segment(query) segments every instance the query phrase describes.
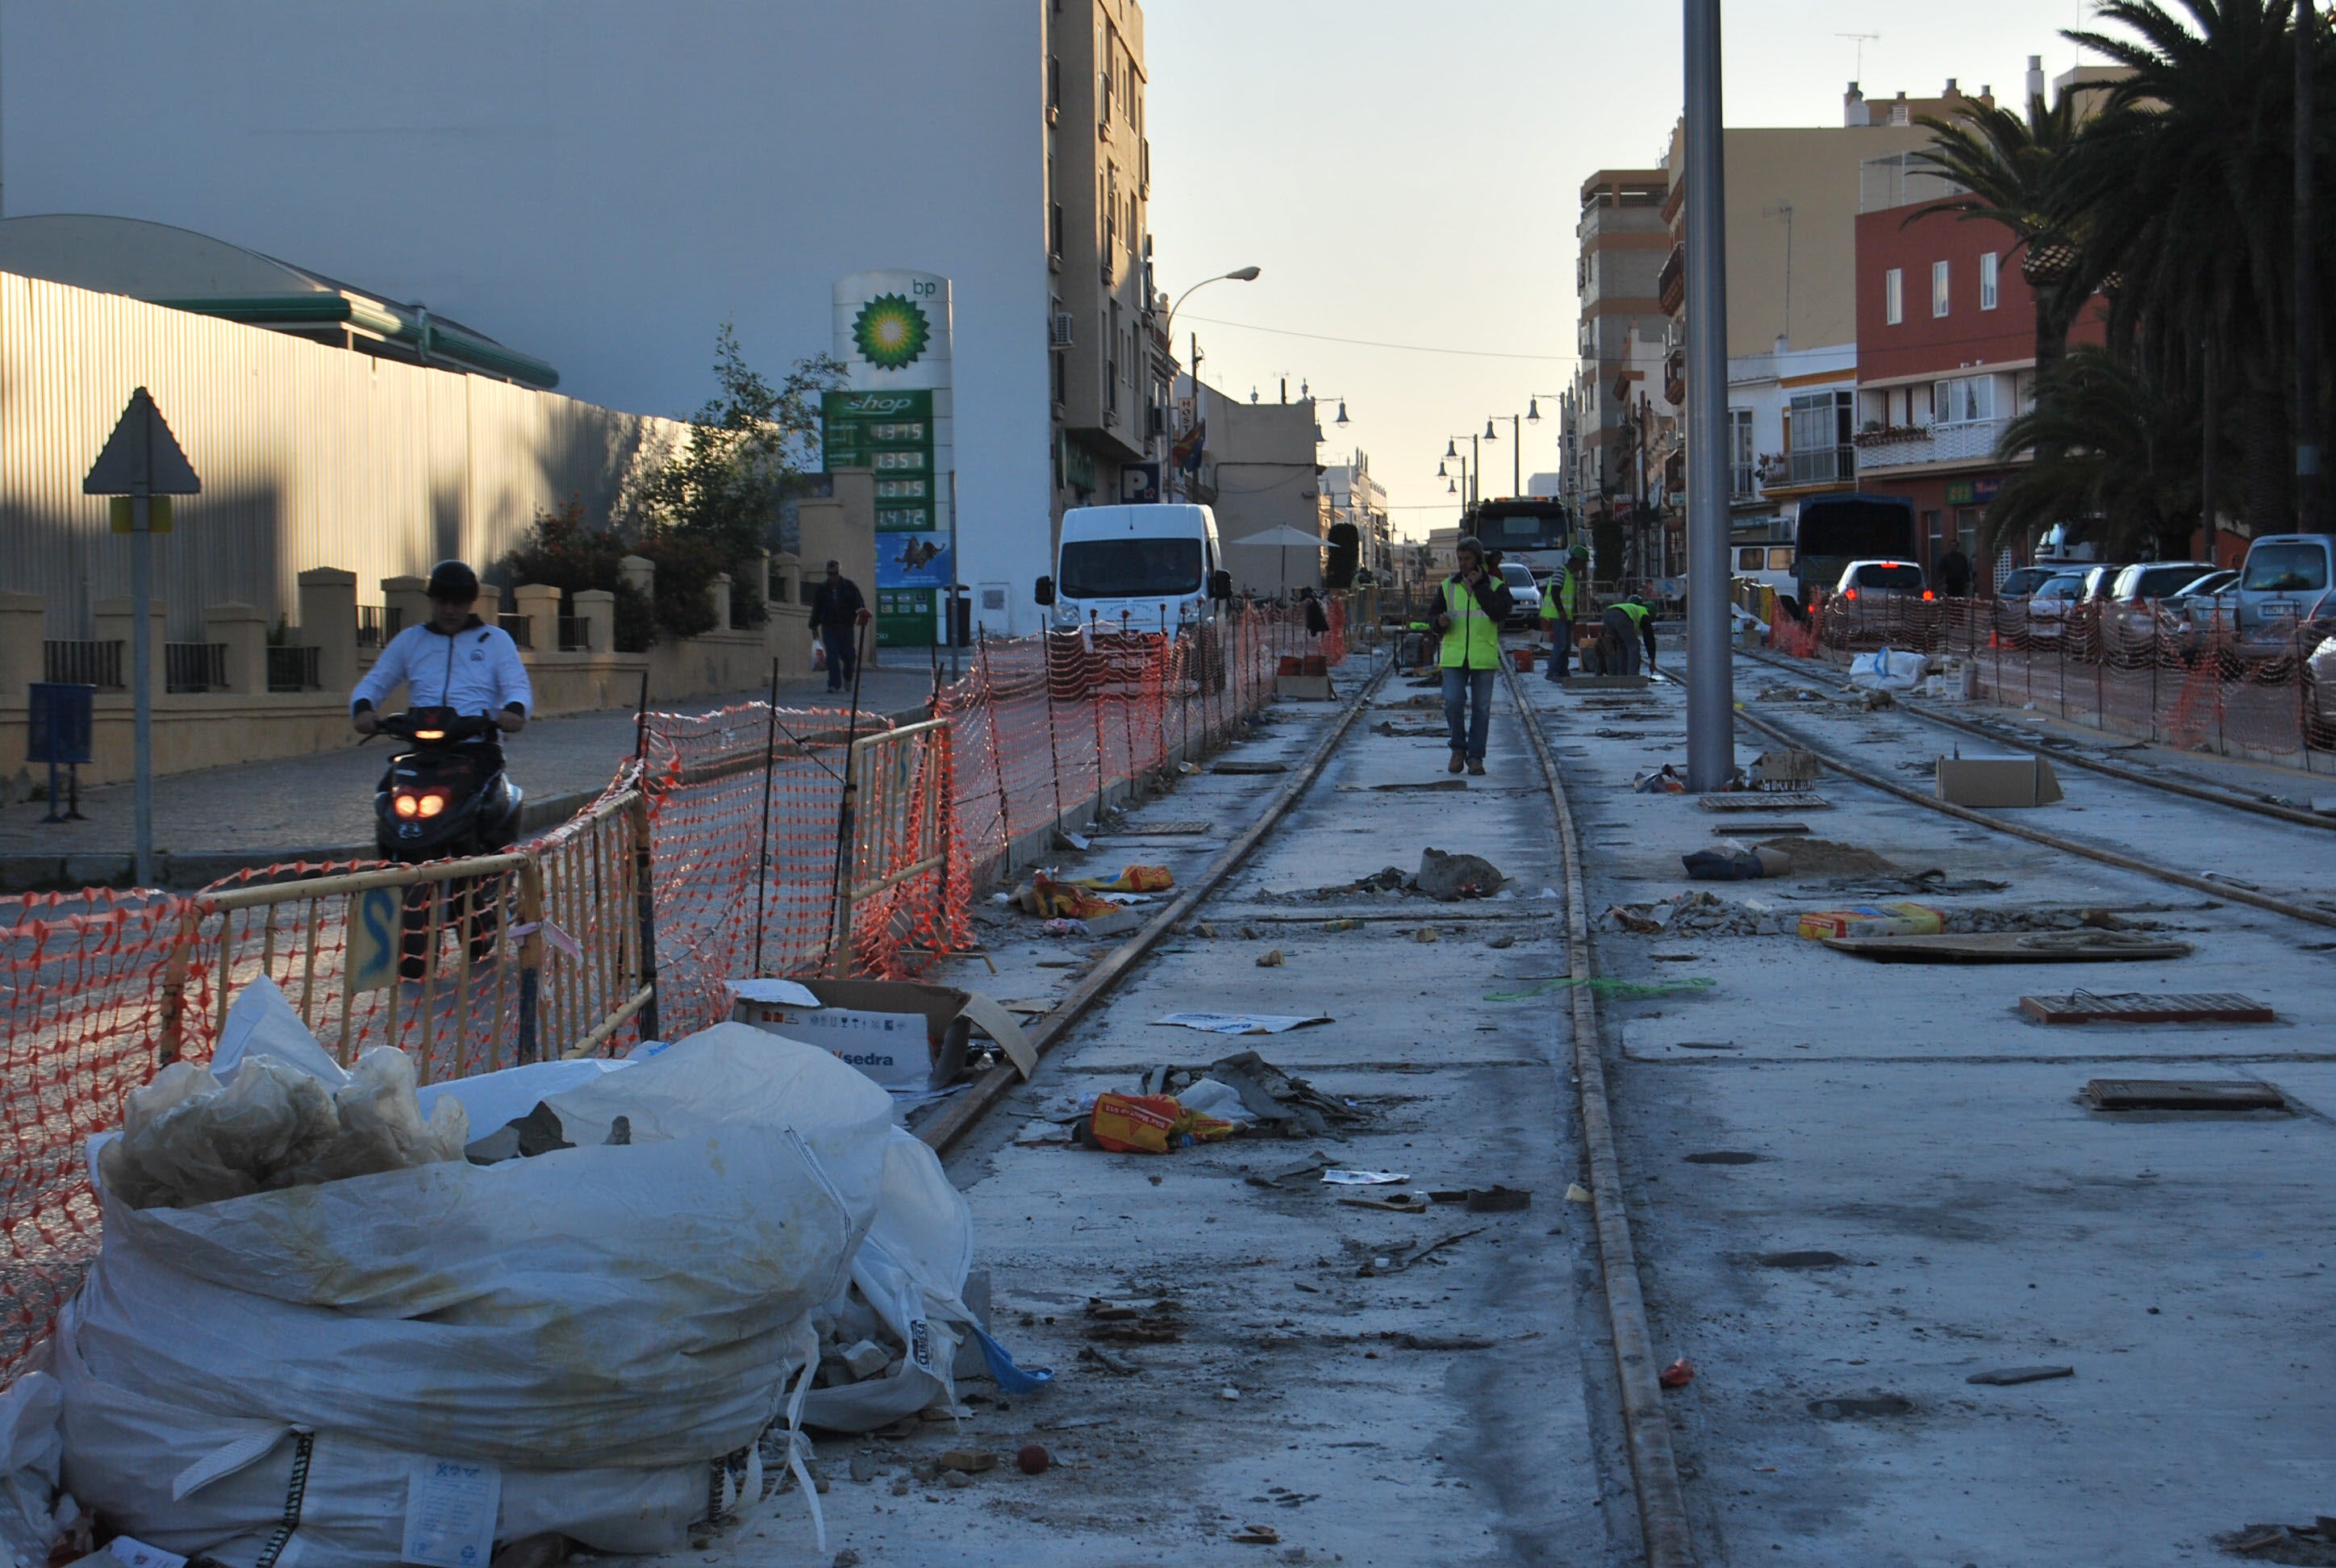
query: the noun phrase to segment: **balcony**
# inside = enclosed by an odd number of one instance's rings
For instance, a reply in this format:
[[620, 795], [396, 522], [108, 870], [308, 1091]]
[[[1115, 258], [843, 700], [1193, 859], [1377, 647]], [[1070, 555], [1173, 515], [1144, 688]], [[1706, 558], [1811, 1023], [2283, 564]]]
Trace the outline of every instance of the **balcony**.
[[1896, 427], [1861, 433], [1854, 439], [1860, 460], [1867, 471], [1922, 464], [1985, 463], [1992, 460], [2007, 419], [1993, 419], [1936, 424], [1917, 427]]
[[1787, 453], [1786, 483], [1792, 486], [1812, 486], [1834, 484], [1854, 481], [1857, 472], [1857, 451], [1852, 444], [1793, 451]]
[[1674, 245], [1659, 274], [1657, 289], [1660, 307], [1666, 316], [1677, 317], [1683, 304], [1684, 295], [1684, 246]]

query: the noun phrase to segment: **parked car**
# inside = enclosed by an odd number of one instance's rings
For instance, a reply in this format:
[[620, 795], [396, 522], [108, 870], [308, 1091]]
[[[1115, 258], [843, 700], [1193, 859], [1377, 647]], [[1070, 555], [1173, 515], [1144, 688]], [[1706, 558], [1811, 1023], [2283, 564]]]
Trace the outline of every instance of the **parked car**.
[[2234, 569], [2210, 570], [2162, 600], [2161, 608], [2165, 623], [2177, 657], [2186, 664], [2211, 646], [2217, 621], [2227, 624], [2229, 607], [2228, 592], [2238, 580], [2239, 573]]
[[2113, 578], [2103, 595], [2103, 633], [2111, 648], [2135, 655], [2151, 647], [2161, 629], [2172, 632], [2177, 618], [2166, 609], [2165, 601], [2191, 584], [2208, 570], [2204, 563], [2187, 561], [2140, 563], [2125, 567]]
[[2292, 621], [2311, 612], [2306, 608], [2318, 603], [2336, 581], [2336, 535], [2300, 534], [2261, 536], [2252, 542], [2234, 590], [2235, 630], [2241, 643], [2275, 640], [2283, 646], [2292, 641], [2291, 628], [2280, 627], [2276, 639], [2263, 636], [2268, 623]]
[[2060, 565], [2046, 564], [2017, 568], [2008, 573], [1997, 589], [1997, 598], [2006, 599], [2029, 598], [2042, 584], [2068, 569]]
[[1512, 628], [1522, 627], [1528, 628], [1537, 628], [1541, 604], [1541, 590], [1528, 565], [1521, 560], [1504, 559], [1497, 568], [1504, 584], [1511, 589], [1513, 605], [1507, 626]]
[[1864, 598], [1891, 595], [1905, 595], [1928, 600], [1936, 597], [1928, 588], [1924, 572], [1918, 564], [1903, 560], [1864, 560], [1848, 562], [1835, 585], [1835, 597], [1854, 603]]
[[2025, 606], [2028, 634], [2033, 640], [2045, 641], [2058, 639], [2064, 632], [2071, 608], [2084, 601], [2089, 573], [2083, 570], [2061, 572], [2047, 579], [2029, 595]]
[[2294, 613], [2264, 616], [2249, 624], [2243, 622], [2234, 643], [2238, 657], [2250, 664], [2291, 657], [2307, 661], [2330, 637], [2336, 637], [2336, 591], [2325, 591], [2312, 597], [2293, 600]]

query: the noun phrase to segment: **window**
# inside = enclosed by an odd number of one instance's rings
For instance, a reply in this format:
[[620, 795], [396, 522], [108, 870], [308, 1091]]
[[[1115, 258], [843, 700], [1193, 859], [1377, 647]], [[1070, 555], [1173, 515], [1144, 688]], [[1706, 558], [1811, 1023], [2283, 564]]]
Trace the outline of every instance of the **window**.
[[1942, 424], [1961, 424], [1990, 420], [1995, 416], [1994, 399], [1995, 381], [1990, 375], [1938, 382], [1934, 389], [1934, 416], [1937, 423]]
[[1767, 557], [1767, 570], [1774, 571], [1786, 571], [1792, 570], [1794, 563], [1794, 548], [1789, 545], [1776, 545], [1768, 547]]
[[1979, 307], [1983, 311], [1991, 311], [1998, 308], [2000, 257], [1995, 251], [1981, 254], [1979, 268]]
[[1887, 270], [1884, 278], [1884, 306], [1885, 324], [1899, 325], [1903, 321], [1903, 269], [1894, 268]]
[[1757, 464], [1754, 446], [1751, 409], [1731, 407], [1728, 412], [1731, 478], [1730, 493], [1738, 497], [1752, 496], [1757, 491]]
[[1933, 263], [1932, 273], [1932, 314], [1933, 317], [1946, 317], [1950, 311], [1950, 263], [1942, 260]]
[[1796, 485], [1835, 482], [1854, 477], [1854, 448], [1852, 443], [1854, 393], [1844, 390], [1796, 394], [1790, 402], [1786, 431], [1790, 482]]

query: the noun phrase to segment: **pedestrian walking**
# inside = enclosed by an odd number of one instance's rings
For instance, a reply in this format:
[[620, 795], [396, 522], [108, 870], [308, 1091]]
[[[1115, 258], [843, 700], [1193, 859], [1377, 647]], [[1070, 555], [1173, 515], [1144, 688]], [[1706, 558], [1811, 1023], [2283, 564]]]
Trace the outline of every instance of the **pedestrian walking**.
[[1650, 670], [1655, 667], [1656, 647], [1652, 609], [1641, 594], [1635, 593], [1607, 608], [1601, 621], [1601, 651], [1605, 674], [1640, 675], [1640, 648], [1643, 644], [1646, 667]]
[[1937, 570], [1942, 588], [1948, 598], [1966, 598], [1970, 594], [1973, 578], [1972, 564], [1957, 541], [1938, 561]]
[[1575, 546], [1562, 570], [1544, 586], [1541, 611], [1550, 639], [1550, 657], [1545, 678], [1552, 683], [1562, 683], [1567, 677], [1572, 644], [1572, 627], [1580, 599], [1580, 582], [1588, 576], [1589, 553], [1584, 547]]
[[826, 562], [824, 580], [814, 591], [811, 609], [811, 628], [821, 638], [825, 649], [829, 693], [841, 693], [852, 680], [856, 670], [858, 629], [872, 618], [859, 586], [841, 573], [840, 562], [832, 559]]
[[1475, 536], [1459, 539], [1455, 547], [1456, 570], [1440, 585], [1435, 628], [1442, 633], [1441, 656], [1444, 702], [1451, 754], [1446, 772], [1484, 774], [1494, 683], [1499, 659], [1498, 631], [1513, 609], [1513, 595], [1499, 577], [1486, 570], [1484, 548]]

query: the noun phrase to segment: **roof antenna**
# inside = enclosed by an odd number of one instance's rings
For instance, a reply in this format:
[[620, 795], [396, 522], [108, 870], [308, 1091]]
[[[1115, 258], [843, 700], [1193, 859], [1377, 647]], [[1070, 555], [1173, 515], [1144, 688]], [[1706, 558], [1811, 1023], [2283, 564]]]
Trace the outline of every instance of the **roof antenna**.
[[1864, 80], [1862, 58], [1864, 42], [1879, 41], [1883, 35], [1876, 34], [1864, 34], [1838, 33], [1835, 36], [1853, 41], [1855, 48], [1855, 63], [1853, 79], [1860, 82]]

